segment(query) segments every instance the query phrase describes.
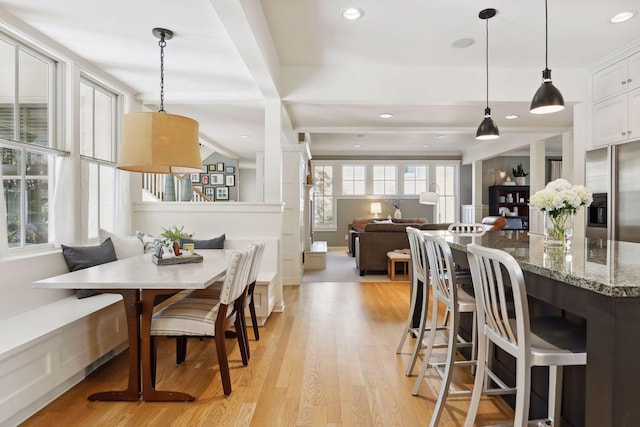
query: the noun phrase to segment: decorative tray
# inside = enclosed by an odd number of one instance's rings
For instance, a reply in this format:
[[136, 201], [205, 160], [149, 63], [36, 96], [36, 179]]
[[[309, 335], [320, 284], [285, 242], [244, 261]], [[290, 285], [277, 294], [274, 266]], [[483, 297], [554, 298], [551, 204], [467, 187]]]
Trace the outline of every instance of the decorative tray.
[[197, 253], [190, 256], [181, 256], [170, 258], [159, 258], [154, 254], [152, 258], [153, 263], [160, 266], [163, 265], [171, 265], [191, 263], [199, 263], [203, 262], [203, 257]]

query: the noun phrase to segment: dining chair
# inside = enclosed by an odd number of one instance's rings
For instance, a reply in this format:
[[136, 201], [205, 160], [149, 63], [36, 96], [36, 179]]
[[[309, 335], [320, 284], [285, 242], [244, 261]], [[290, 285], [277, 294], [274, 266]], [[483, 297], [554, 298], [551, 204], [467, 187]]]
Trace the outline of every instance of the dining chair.
[[[475, 366], [476, 346], [476, 303], [474, 297], [458, 286], [451, 249], [446, 241], [440, 237], [424, 233], [422, 236], [424, 241], [425, 251], [427, 255], [433, 296], [433, 306], [437, 307], [439, 303], [444, 304], [450, 314], [450, 320], [446, 328], [448, 337], [447, 342], [447, 355], [444, 363], [430, 363], [437, 333], [437, 329], [432, 326], [438, 325], [438, 315], [437, 310], [433, 310], [428, 342], [421, 369], [413, 390], [412, 394], [417, 395], [428, 367], [433, 366], [442, 377], [442, 381], [436, 405], [432, 415], [430, 425], [434, 426], [438, 424], [448, 395], [470, 394], [469, 390], [456, 391], [450, 389], [453, 368], [457, 366]], [[470, 342], [460, 342], [459, 331], [460, 313], [469, 313], [473, 314], [472, 338]], [[457, 349], [466, 346], [471, 348], [471, 360], [456, 360]], [[439, 369], [444, 364], [444, 373]]]
[[[259, 334], [259, 328], [256, 314], [254, 293], [263, 253], [266, 245], [266, 240], [255, 242], [256, 248], [256, 253], [251, 264], [251, 268], [248, 279], [249, 281], [246, 300], [252, 321], [252, 326], [256, 342], [260, 339]], [[204, 289], [199, 289], [191, 292], [189, 296], [197, 297], [218, 299], [223, 281], [216, 281], [211, 285]]]
[[216, 347], [221, 378], [225, 396], [232, 392], [224, 332], [231, 324], [235, 324], [238, 345], [241, 353], [243, 365], [248, 365], [248, 359], [246, 337], [246, 331], [242, 333], [243, 324], [242, 320], [251, 258], [255, 252], [254, 247], [233, 252], [229, 260], [227, 270], [220, 293], [219, 300], [209, 298], [187, 297], [170, 304], [153, 315], [151, 327], [152, 381], [155, 387], [157, 356], [157, 349], [156, 342], [157, 336], [168, 336], [179, 337], [177, 348], [180, 349], [183, 341], [186, 349], [186, 337], [213, 337]]
[[[474, 424], [480, 400], [487, 378], [488, 343], [492, 343], [516, 359], [516, 394], [514, 426], [532, 425], [528, 419], [532, 366], [549, 366], [549, 378], [548, 419], [543, 421], [547, 426], [551, 422], [558, 426], [560, 421], [563, 367], [569, 365], [585, 365], [587, 362], [585, 330], [559, 317], [530, 318], [524, 276], [521, 268], [512, 256], [504, 251], [482, 247], [476, 244], [471, 244], [466, 248], [472, 274], [478, 313], [477, 317], [479, 334], [477, 368], [470, 407], [465, 422], [465, 427], [470, 427]], [[508, 316], [515, 311], [515, 318]], [[512, 292], [506, 291], [508, 286]]]

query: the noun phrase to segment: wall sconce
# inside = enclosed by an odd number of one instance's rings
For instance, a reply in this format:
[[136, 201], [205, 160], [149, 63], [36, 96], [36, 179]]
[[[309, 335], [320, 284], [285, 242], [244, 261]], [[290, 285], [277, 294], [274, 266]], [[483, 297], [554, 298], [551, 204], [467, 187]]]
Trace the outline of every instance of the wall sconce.
[[379, 202], [372, 202], [370, 206], [370, 210], [371, 214], [375, 214], [376, 219], [381, 212], [382, 212], [381, 203]]

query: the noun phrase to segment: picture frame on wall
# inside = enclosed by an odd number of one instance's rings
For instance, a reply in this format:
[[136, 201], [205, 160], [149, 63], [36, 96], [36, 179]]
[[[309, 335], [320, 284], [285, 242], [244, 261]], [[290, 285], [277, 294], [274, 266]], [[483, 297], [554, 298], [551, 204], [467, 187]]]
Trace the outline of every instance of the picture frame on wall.
[[212, 164], [208, 165], [208, 171], [209, 173], [214, 172], [216, 172], [216, 166], [215, 164]]
[[209, 176], [207, 174], [203, 174], [201, 177], [201, 183], [204, 185], [208, 185], [209, 183]]
[[225, 169], [225, 173], [228, 174], [234, 174], [235, 170], [234, 166], [227, 166]]
[[235, 175], [226, 175], [225, 180], [225, 185], [229, 187], [231, 187], [235, 186]]
[[200, 181], [200, 174], [198, 173], [194, 173], [190, 174], [191, 183], [199, 183]]
[[208, 167], [207, 165], [203, 165], [203, 169], [202, 169], [201, 173], [206, 173], [204, 174], [208, 173]]
[[210, 185], [224, 185], [224, 174], [222, 173], [212, 173], [210, 176]]
[[217, 163], [216, 167], [218, 172], [223, 172], [224, 170], [224, 163], [220, 162], [221, 163]]
[[229, 191], [228, 187], [215, 187], [216, 194], [215, 199], [218, 200], [229, 200]]
[[210, 200], [214, 200], [215, 188], [213, 187], [206, 187], [205, 190], [205, 194]]

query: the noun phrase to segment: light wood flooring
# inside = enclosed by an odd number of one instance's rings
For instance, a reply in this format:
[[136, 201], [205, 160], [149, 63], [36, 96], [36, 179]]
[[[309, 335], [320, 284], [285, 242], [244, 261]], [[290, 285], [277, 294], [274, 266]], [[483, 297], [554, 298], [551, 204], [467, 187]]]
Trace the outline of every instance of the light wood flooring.
[[[432, 371], [424, 382], [417, 397], [411, 395], [419, 365], [413, 377], [404, 376], [414, 338], [408, 338], [403, 354], [397, 355], [396, 349], [408, 310], [408, 282], [380, 283], [324, 283], [284, 286], [285, 309], [284, 313], [273, 313], [261, 331], [261, 341], [254, 341], [250, 330], [251, 361], [243, 368], [235, 340], [228, 340], [233, 392], [229, 397], [223, 396], [215, 352], [215, 344], [211, 341], [190, 340], [187, 360], [180, 368], [174, 365], [174, 340], [159, 339], [158, 388], [187, 392], [197, 396], [196, 401], [185, 403], [116, 402], [89, 402], [86, 397], [93, 392], [124, 388], [127, 378], [127, 354], [123, 353], [97, 370], [83, 381], [28, 420], [23, 426], [423, 426], [428, 424], [440, 384], [439, 377]], [[491, 425], [511, 420], [511, 411], [500, 398], [483, 398], [477, 425]], [[439, 425], [463, 426], [469, 397], [451, 397]], [[472, 377], [465, 371], [455, 379], [471, 388]]]

